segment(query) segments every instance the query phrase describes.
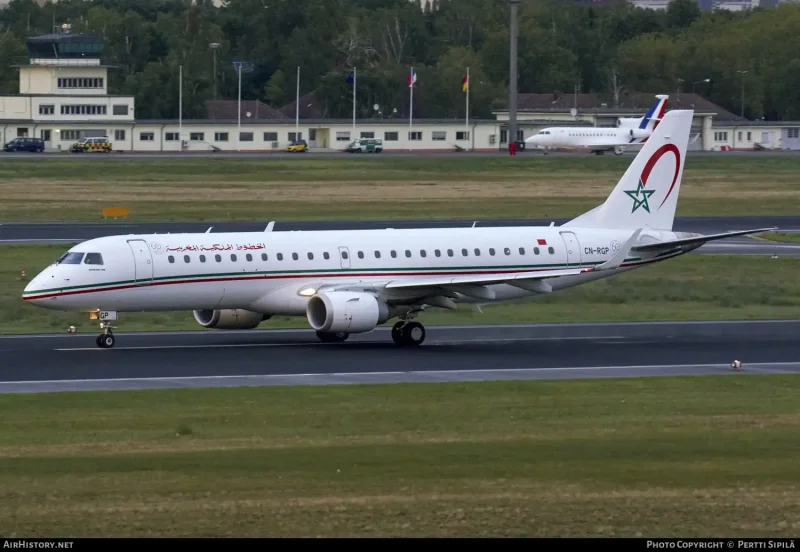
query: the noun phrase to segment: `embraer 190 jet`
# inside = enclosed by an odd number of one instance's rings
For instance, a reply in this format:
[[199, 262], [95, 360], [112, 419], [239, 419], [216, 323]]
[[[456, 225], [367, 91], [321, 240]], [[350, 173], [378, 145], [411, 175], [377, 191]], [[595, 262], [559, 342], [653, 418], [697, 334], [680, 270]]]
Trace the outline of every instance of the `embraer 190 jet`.
[[460, 304], [486, 304], [548, 294], [684, 255], [711, 240], [772, 230], [767, 228], [706, 235], [672, 231], [693, 115], [691, 110], [670, 110], [602, 205], [558, 227], [550, 226], [273, 232], [270, 225], [265, 232], [127, 235], [91, 239], [72, 248], [28, 283], [22, 297], [28, 303], [49, 309], [89, 313], [89, 318], [99, 320], [102, 333], [96, 337], [98, 348], [114, 347], [113, 323], [120, 313], [151, 311], [192, 311], [198, 324], [208, 329], [251, 329], [275, 315], [303, 316], [322, 342], [342, 342], [352, 333], [368, 332], [391, 319], [398, 319], [390, 334], [398, 346], [418, 346], [425, 340], [425, 327], [414, 319], [428, 308], [457, 309]]
[[564, 148], [586, 148], [600, 156], [606, 151], [613, 151], [618, 155], [624, 154], [625, 149], [632, 146], [639, 146], [646, 142], [658, 126], [667, 108], [668, 95], [658, 95], [656, 101], [650, 108], [643, 117], [633, 118], [617, 118], [617, 127], [550, 127], [542, 129], [536, 134], [526, 139], [525, 144], [542, 150], [546, 153], [549, 149]]

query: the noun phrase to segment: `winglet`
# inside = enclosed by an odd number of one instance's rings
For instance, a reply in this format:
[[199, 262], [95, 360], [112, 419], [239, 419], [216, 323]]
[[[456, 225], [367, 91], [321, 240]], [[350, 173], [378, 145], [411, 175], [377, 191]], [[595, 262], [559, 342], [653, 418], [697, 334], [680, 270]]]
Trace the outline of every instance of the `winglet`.
[[618, 268], [624, 261], [642, 231], [642, 228], [637, 229], [615, 254], [609, 260], [602, 264], [595, 267], [594, 271], [608, 270]]
[[275, 222], [276, 221], [270, 221], [264, 231], [265, 232], [271, 232], [273, 229]]

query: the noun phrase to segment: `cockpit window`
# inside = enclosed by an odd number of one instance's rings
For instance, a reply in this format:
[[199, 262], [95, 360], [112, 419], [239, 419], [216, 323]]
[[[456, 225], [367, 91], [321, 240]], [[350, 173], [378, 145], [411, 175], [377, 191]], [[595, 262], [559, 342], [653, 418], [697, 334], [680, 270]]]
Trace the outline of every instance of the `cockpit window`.
[[99, 265], [103, 265], [103, 260], [101, 254], [97, 253], [87, 253], [83, 264]]
[[56, 262], [56, 264], [80, 264], [81, 261], [85, 253], [73, 252], [67, 252], [59, 258]]

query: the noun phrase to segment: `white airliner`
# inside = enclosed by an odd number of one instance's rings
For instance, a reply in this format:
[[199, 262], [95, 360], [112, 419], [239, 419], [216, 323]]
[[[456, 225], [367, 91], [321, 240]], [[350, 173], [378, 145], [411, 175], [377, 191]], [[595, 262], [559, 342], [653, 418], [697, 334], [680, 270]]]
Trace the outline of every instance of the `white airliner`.
[[543, 149], [546, 154], [549, 149], [562, 148], [587, 148], [600, 156], [606, 151], [614, 151], [617, 155], [621, 155], [627, 147], [643, 144], [653, 133], [664, 116], [667, 105], [668, 95], [656, 95], [657, 99], [644, 116], [636, 118], [617, 118], [617, 127], [551, 127], [545, 128], [525, 140], [526, 147], [530, 146]]
[[163, 311], [193, 311], [196, 321], [205, 328], [230, 329], [253, 328], [274, 315], [304, 316], [323, 342], [343, 341], [352, 333], [368, 332], [392, 318], [399, 319], [392, 329], [392, 339], [402, 347], [422, 344], [426, 329], [413, 319], [430, 307], [454, 309], [461, 303], [485, 304], [547, 294], [683, 255], [711, 240], [772, 230], [768, 228], [707, 235], [671, 231], [680, 188], [693, 111], [670, 111], [603, 204], [561, 226], [494, 227], [271, 232], [271, 224], [264, 232], [126, 235], [90, 239], [74, 247], [30, 281], [22, 296], [26, 302], [50, 309], [88, 312], [90, 318], [100, 320], [101, 333], [96, 340], [101, 349], [115, 346], [112, 323], [120, 312]]

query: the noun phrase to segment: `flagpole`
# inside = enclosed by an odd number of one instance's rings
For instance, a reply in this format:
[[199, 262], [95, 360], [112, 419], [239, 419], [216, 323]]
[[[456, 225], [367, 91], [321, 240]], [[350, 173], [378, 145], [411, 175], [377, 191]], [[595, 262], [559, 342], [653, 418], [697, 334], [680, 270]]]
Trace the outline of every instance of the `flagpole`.
[[182, 64], [179, 67], [179, 151], [183, 151], [182, 140]]
[[300, 87], [300, 66], [297, 67], [296, 100], [296, 128], [295, 137], [296, 141], [300, 141], [299, 130], [299, 109]]
[[239, 63], [238, 68], [238, 98], [237, 107], [238, 105], [237, 114], [237, 151], [240, 151], [240, 145], [241, 123], [241, 97], [242, 69], [242, 65], [243, 64]]
[[355, 140], [356, 120], [356, 85], [357, 81], [356, 68], [355, 66], [353, 69], [353, 115], [352, 114], [353, 120], [353, 135]]
[[[412, 128], [413, 114], [413, 91], [414, 87], [413, 72], [413, 66], [410, 75], [409, 85], [410, 89], [410, 100], [409, 123], [409, 131], [410, 133]], [[409, 140], [411, 137], [409, 134]]]
[[467, 134], [465, 136], [469, 138], [469, 95], [470, 87], [469, 69], [469, 65], [467, 68], [467, 79], [466, 86], [467, 84], [466, 95], [466, 103], [465, 116], [466, 114], [465, 122], [466, 130]]

